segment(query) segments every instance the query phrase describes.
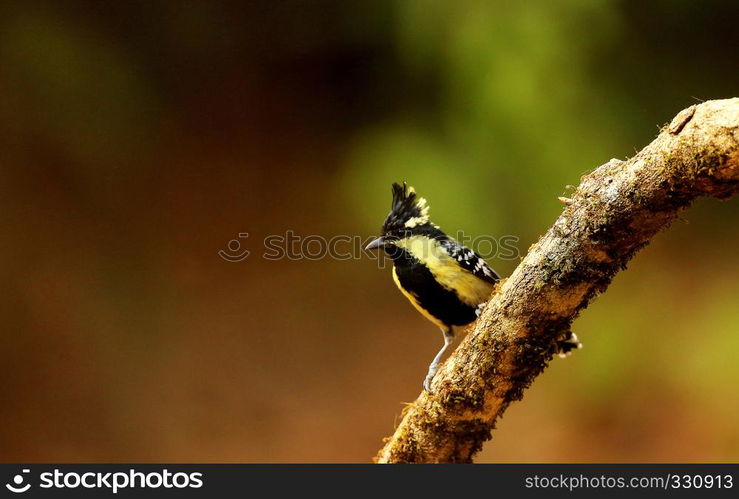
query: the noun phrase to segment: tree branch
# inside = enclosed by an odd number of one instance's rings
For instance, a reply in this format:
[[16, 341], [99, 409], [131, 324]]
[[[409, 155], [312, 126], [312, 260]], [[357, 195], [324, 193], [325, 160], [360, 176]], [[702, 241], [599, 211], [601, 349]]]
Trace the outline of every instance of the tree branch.
[[407, 462], [469, 462], [490, 436], [495, 423], [511, 402], [522, 398], [523, 392], [544, 369], [553, 355], [555, 342], [567, 334], [572, 322], [597, 294], [604, 292], [614, 275], [660, 230], [669, 225], [679, 212], [700, 196], [728, 198], [739, 190], [739, 98], [707, 102], [689, 107], [678, 114], [651, 144], [627, 161], [613, 159], [580, 179], [581, 183], [552, 227], [538, 241], [509, 278], [501, 282], [473, 329], [439, 371], [433, 383], [434, 394], [423, 393], [405, 411], [401, 422], [374, 460], [380, 463]]

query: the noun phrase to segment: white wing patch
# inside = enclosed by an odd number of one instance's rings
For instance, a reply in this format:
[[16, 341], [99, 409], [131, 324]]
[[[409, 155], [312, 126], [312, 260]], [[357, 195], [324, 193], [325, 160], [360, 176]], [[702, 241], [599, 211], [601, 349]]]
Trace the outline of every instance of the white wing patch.
[[471, 306], [475, 306], [487, 300], [495, 284], [499, 278], [486, 263], [471, 250], [452, 240], [438, 240], [424, 236], [411, 236], [394, 243], [399, 247], [403, 248], [421, 262], [426, 265], [439, 283], [446, 288], [455, 291], [460, 299]]
[[499, 280], [499, 277], [487, 263], [472, 250], [461, 245], [452, 239], [441, 241], [441, 245], [448, 254], [457, 261], [462, 268], [472, 273], [482, 279], [493, 282]]

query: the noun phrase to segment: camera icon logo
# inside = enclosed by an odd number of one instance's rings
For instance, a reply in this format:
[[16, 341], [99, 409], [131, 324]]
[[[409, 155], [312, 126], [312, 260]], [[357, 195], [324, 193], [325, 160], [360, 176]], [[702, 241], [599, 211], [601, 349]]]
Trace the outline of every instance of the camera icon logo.
[[[23, 493], [29, 490], [32, 485], [29, 483], [22, 485], [24, 481], [24, 476], [21, 474], [16, 474], [13, 478], [11, 483], [6, 483], [6, 488], [12, 492], [17, 493]], [[30, 473], [30, 469], [22, 469], [22, 473]]]

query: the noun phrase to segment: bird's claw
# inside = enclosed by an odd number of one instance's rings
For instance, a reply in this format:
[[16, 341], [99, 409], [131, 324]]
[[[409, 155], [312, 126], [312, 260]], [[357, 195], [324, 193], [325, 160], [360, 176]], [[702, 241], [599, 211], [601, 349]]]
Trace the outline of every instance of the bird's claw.
[[484, 310], [487, 304], [487, 302], [482, 302], [476, 307], [475, 312], [477, 318], [478, 316], [478, 319]]
[[423, 384], [424, 390], [430, 394], [434, 393], [432, 389], [431, 388], [431, 383], [433, 379], [433, 375], [432, 375], [425, 377]]

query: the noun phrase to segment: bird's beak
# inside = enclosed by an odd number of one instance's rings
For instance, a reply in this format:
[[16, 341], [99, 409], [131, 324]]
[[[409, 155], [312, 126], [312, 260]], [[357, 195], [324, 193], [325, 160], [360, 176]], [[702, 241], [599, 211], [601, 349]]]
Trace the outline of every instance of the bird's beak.
[[365, 248], [365, 250], [373, 250], [382, 248], [385, 244], [385, 240], [382, 237], [378, 237], [369, 243]]

